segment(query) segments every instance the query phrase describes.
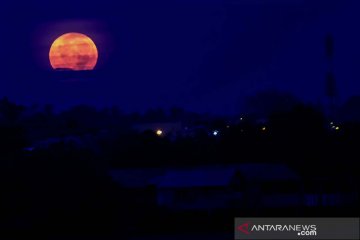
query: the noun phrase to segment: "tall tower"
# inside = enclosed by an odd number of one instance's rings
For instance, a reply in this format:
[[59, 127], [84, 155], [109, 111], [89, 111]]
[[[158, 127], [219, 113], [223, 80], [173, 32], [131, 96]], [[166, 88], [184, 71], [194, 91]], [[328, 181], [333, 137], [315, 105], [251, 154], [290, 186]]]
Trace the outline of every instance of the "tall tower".
[[336, 82], [333, 70], [334, 45], [334, 43], [333, 36], [330, 34], [326, 36], [325, 43], [325, 48], [328, 67], [327, 65], [326, 83], [325, 88], [325, 93], [327, 97], [328, 100], [327, 109], [331, 119], [335, 117], [336, 109], [336, 103], [337, 91]]

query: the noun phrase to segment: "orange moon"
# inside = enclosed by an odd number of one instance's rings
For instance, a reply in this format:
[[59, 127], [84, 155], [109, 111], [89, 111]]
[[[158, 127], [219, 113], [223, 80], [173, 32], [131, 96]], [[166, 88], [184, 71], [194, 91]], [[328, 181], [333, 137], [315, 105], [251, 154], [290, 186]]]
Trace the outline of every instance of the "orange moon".
[[98, 58], [98, 52], [95, 43], [87, 36], [83, 34], [79, 33], [66, 33], [57, 38], [52, 44], [50, 50], [49, 55], [50, 63], [53, 69], [61, 70], [73, 70], [77, 71], [86, 70], [92, 70], [95, 68]]

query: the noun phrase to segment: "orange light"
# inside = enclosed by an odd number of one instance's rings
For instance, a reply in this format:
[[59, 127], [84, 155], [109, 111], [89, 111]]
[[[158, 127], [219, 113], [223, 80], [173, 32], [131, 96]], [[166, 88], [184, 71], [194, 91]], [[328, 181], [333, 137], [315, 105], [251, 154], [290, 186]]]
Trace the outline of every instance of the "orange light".
[[96, 65], [98, 58], [98, 52], [95, 43], [87, 36], [83, 34], [77, 33], [67, 33], [62, 35], [55, 40], [51, 46], [49, 54], [50, 63], [53, 69], [81, 70], [93, 70]]

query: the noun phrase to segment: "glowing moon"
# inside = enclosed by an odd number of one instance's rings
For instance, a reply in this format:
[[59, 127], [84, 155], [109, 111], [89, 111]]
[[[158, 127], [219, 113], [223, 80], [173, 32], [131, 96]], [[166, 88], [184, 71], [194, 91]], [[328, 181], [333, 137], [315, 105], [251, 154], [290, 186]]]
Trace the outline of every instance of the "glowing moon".
[[79, 70], [93, 70], [96, 65], [98, 58], [98, 52], [95, 43], [87, 36], [83, 34], [79, 33], [67, 33], [57, 38], [53, 43], [50, 49], [49, 55], [50, 63], [53, 69]]

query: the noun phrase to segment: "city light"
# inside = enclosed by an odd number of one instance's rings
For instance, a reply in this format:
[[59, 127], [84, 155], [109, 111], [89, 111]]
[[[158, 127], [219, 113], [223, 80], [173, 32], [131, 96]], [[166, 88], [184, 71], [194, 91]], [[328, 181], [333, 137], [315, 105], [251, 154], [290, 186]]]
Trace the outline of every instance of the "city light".
[[262, 131], [266, 131], [267, 129], [264, 125], [261, 129]]
[[218, 130], [214, 130], [213, 133], [214, 136], [216, 136], [220, 133], [219, 132]]
[[338, 131], [340, 130], [340, 127], [335, 125], [333, 125], [332, 124], [331, 129]]
[[156, 132], [157, 137], [158, 136], [162, 136], [163, 135], [163, 131], [160, 129], [159, 128]]

